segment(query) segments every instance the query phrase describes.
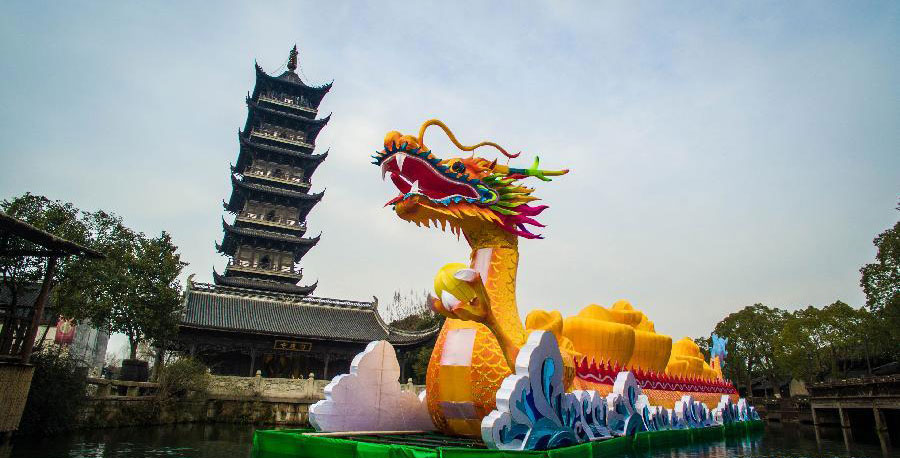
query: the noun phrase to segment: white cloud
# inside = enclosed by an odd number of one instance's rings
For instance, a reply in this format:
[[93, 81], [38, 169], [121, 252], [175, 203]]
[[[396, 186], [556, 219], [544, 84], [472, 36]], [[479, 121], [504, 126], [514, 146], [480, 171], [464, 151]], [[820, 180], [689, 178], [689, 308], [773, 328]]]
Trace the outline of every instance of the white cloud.
[[364, 351], [356, 355], [351, 364], [350, 373], [336, 376], [325, 388], [326, 399], [317, 402], [309, 408], [310, 423], [319, 431], [329, 432], [346, 431], [429, 431], [434, 429], [424, 399], [424, 392], [418, 397], [415, 392], [401, 390], [399, 381], [400, 367], [393, 346], [386, 341], [374, 341], [369, 343]]

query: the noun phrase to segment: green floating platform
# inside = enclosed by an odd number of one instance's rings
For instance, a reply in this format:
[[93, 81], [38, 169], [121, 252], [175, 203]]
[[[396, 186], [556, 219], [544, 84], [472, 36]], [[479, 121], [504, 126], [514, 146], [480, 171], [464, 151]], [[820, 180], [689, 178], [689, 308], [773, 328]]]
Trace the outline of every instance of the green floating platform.
[[636, 435], [586, 443], [548, 451], [514, 451], [488, 450], [480, 440], [446, 436], [431, 433], [400, 435], [369, 435], [333, 437], [311, 436], [303, 434], [313, 430], [256, 430], [253, 441], [252, 458], [389, 458], [526, 457], [570, 458], [607, 457], [634, 450], [641, 451], [721, 441], [728, 437], [744, 436], [763, 429], [763, 421], [756, 420], [706, 428], [644, 432]]

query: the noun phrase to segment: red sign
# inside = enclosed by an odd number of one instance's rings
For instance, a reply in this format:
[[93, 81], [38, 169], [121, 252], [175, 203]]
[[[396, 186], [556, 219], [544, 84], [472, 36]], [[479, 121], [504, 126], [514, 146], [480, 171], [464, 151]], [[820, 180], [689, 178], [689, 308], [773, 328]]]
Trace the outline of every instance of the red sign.
[[75, 325], [70, 320], [60, 317], [56, 326], [55, 343], [63, 346], [71, 344], [74, 338], [75, 332]]

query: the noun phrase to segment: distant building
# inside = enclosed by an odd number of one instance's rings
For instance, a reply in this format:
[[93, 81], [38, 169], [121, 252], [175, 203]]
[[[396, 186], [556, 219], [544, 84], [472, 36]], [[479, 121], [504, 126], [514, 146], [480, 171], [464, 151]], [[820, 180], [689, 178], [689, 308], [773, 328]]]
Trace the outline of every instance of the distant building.
[[109, 334], [87, 324], [77, 325], [75, 331], [75, 337], [73, 342], [69, 347], [70, 354], [75, 356], [87, 366], [99, 372], [105, 364], [105, 359], [109, 338]]
[[[69, 323], [65, 320], [60, 320], [54, 310], [54, 303], [51, 296], [46, 306], [37, 332], [35, 345], [48, 345], [54, 343], [67, 346], [69, 353], [86, 367], [99, 371], [105, 363], [105, 356], [109, 337], [108, 333], [101, 331], [87, 323], [72, 326], [71, 332], [66, 333], [68, 338], [56, 342], [60, 323]], [[30, 318], [33, 306], [38, 294], [39, 285], [33, 285], [21, 293], [16, 299], [17, 305], [17, 314], [20, 319]], [[13, 317], [7, 317], [3, 312], [8, 312], [11, 299], [10, 291], [4, 287], [0, 287], [0, 319], [5, 327], [11, 323], [15, 323]]]
[[438, 328], [414, 334], [393, 329], [382, 321], [376, 310], [376, 303], [311, 297], [318, 283], [300, 285], [304, 274], [298, 265], [304, 255], [320, 241], [320, 236], [306, 237], [306, 219], [311, 209], [322, 199], [324, 192], [310, 193], [312, 175], [329, 153], [315, 154], [315, 139], [330, 118], [317, 118], [319, 104], [332, 86], [309, 86], [297, 75], [298, 55], [296, 46], [290, 52], [286, 71], [277, 76], [268, 75], [257, 64], [255, 88], [247, 99], [248, 113], [244, 128], [238, 133], [239, 153], [231, 174], [232, 194], [223, 207], [235, 216], [232, 223], [223, 220], [224, 237], [216, 249], [230, 258], [223, 274], [213, 271], [214, 285], [189, 281], [184, 298], [184, 312], [176, 341], [171, 344], [172, 349], [190, 353], [210, 366], [212, 373], [251, 376], [258, 371], [267, 377], [304, 377], [311, 372], [318, 378], [327, 378], [348, 370], [352, 358], [371, 340], [390, 340], [402, 355], [435, 337]]

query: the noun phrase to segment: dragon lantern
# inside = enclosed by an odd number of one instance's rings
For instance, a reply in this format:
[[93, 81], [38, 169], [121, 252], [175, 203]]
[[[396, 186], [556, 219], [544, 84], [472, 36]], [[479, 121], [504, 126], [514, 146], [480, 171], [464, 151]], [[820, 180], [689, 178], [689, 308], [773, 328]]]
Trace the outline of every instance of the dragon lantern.
[[608, 308], [592, 304], [584, 308], [578, 315], [564, 319], [559, 312], [536, 310], [528, 314], [524, 324], [520, 321], [515, 294], [519, 239], [542, 239], [530, 229], [544, 227], [536, 218], [547, 209], [524, 183], [531, 179], [546, 181], [567, 174], [568, 170], [543, 170], [537, 157], [528, 169], [499, 164], [497, 160], [474, 156], [439, 158], [425, 145], [424, 136], [430, 126], [440, 127], [455, 146], [466, 153], [485, 146], [493, 147], [509, 159], [518, 157], [492, 141], [463, 146], [443, 122], [431, 119], [422, 125], [416, 137], [393, 131], [386, 135], [383, 149], [372, 156], [384, 179], [390, 179], [400, 193], [387, 203], [401, 219], [428, 227], [439, 228], [465, 238], [471, 248], [468, 264], [450, 263], [441, 268], [434, 279], [434, 296], [430, 299], [433, 310], [448, 317], [437, 339], [427, 370], [427, 406], [436, 427], [446, 433], [479, 437], [483, 419], [496, 408], [496, 396], [505, 378], [515, 371], [516, 358], [532, 330], [550, 331], [556, 338], [563, 361], [565, 390], [595, 390], [602, 395], [610, 393], [617, 372], [630, 369], [652, 403], [671, 408], [685, 394], [714, 406], [723, 393], [738, 400], [733, 387], [723, 380], [719, 365], [709, 366], [696, 344], [686, 337], [673, 345], [671, 337], [656, 333], [652, 320], [625, 301], [618, 301]]

